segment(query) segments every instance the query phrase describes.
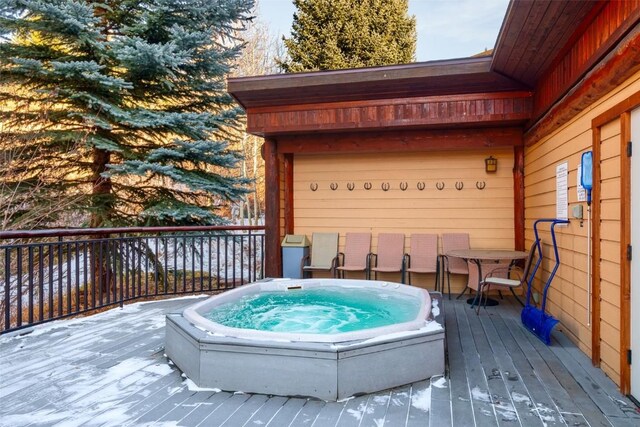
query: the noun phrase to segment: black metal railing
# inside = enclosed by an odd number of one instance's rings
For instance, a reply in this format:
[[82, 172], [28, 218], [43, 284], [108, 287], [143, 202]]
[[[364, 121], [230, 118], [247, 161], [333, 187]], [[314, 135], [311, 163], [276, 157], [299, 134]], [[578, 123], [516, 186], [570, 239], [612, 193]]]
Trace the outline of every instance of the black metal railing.
[[223, 290], [264, 278], [264, 226], [242, 227], [195, 226], [190, 227], [151, 227], [96, 229], [72, 229], [0, 232], [0, 334], [49, 321], [88, 312], [142, 298]]

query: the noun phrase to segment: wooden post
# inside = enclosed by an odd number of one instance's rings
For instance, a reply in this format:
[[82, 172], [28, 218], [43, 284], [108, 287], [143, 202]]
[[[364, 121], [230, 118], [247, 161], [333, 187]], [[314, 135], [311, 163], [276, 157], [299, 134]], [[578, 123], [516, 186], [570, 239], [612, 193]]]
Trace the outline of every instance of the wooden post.
[[281, 277], [282, 265], [280, 242], [280, 180], [279, 161], [277, 151], [277, 141], [272, 138], [266, 138], [263, 147], [265, 166], [265, 277]]
[[294, 234], [294, 205], [293, 194], [294, 190], [293, 187], [294, 183], [293, 174], [293, 170], [294, 166], [293, 161], [293, 154], [288, 153], [284, 155], [283, 174], [284, 172], [284, 224], [285, 234]]
[[631, 349], [631, 266], [627, 254], [627, 248], [631, 243], [631, 159], [626, 153], [627, 144], [631, 139], [631, 111], [625, 111], [620, 118], [621, 129], [620, 144], [621, 186], [620, 199], [621, 203], [620, 266], [621, 266], [620, 281], [620, 392], [625, 395], [630, 393], [631, 379], [631, 371], [626, 352]]
[[601, 315], [600, 312], [600, 285], [601, 233], [600, 223], [601, 219], [601, 208], [600, 204], [601, 192], [601, 135], [600, 128], [592, 124], [593, 175], [592, 204], [592, 219], [591, 223], [592, 229], [591, 239], [592, 267], [591, 287], [592, 291], [591, 298], [592, 315], [591, 319], [592, 327], [592, 364], [599, 368], [601, 357], [600, 328]]
[[525, 219], [524, 196], [524, 148], [521, 144], [514, 146], [514, 167], [513, 171], [514, 199], [514, 242], [515, 250], [525, 250]]

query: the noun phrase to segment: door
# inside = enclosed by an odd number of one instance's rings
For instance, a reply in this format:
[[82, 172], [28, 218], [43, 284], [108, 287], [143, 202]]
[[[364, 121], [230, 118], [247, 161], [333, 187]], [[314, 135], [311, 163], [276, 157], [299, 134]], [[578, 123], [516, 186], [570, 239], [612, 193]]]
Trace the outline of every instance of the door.
[[631, 112], [631, 140], [633, 141], [635, 154], [630, 158], [631, 168], [631, 177], [630, 181], [631, 187], [631, 245], [634, 251], [630, 267], [631, 278], [630, 285], [630, 335], [632, 355], [631, 376], [631, 394], [636, 400], [640, 400], [640, 152], [640, 107]]

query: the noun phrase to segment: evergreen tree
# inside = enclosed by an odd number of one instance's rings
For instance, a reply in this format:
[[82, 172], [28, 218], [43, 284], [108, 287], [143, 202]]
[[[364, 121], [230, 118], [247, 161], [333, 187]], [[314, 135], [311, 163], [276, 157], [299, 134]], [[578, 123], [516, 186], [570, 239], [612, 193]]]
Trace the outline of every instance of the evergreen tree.
[[[2, 188], [20, 192], [26, 183], [37, 179], [40, 189], [77, 200], [72, 207], [89, 213], [91, 227], [137, 224], [212, 224], [222, 222], [214, 206], [244, 195], [246, 179], [231, 177], [228, 171], [238, 165], [240, 155], [228, 147], [241, 111], [226, 91], [225, 78], [243, 45], [234, 35], [249, 20], [254, 0], [0, 0], [0, 94], [1, 152], [21, 153], [10, 158], [13, 173], [4, 180]], [[23, 145], [22, 150], [8, 150], [7, 143]], [[39, 209], [33, 200], [28, 209]]]
[[283, 39], [289, 59], [280, 63], [285, 72], [296, 72], [364, 67], [408, 63], [413, 61], [415, 56], [416, 34], [415, 17], [408, 17], [408, 0], [293, 0], [298, 12], [294, 14], [291, 37]]

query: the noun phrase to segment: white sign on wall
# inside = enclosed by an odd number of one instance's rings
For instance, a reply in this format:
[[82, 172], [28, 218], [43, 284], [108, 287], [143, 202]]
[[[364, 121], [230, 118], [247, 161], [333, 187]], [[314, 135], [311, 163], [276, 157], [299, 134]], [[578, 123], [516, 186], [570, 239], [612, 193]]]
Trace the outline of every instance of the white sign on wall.
[[556, 219], [568, 219], [568, 162], [560, 163], [556, 168]]

